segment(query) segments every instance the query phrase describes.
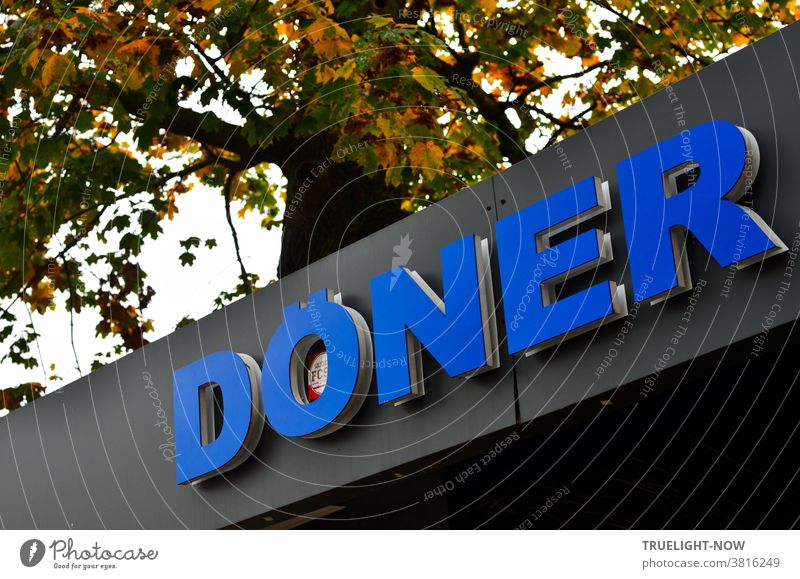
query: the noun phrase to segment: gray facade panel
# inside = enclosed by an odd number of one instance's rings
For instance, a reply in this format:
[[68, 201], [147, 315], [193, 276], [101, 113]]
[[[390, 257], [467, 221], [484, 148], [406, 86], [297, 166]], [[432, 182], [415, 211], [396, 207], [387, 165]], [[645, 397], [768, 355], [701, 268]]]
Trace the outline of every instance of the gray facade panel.
[[[501, 219], [588, 176], [596, 176], [610, 183], [612, 210], [582, 225], [580, 231], [597, 226], [612, 234], [614, 260], [575, 280], [564, 295], [609, 279], [626, 285], [629, 311], [636, 313], [633, 329], [618, 342], [624, 321], [616, 321], [543, 352], [518, 360], [516, 367], [522, 420], [529, 420], [648, 376], [654, 377], [659, 359], [666, 357], [670, 366], [757, 336], [774, 303], [790, 257], [787, 252], [734, 272], [720, 266], [693, 237], [689, 237], [687, 254], [698, 303], [692, 311], [691, 291], [659, 303], [632, 308], [633, 294], [641, 288], [634, 288], [626, 265], [627, 251], [615, 165], [626, 158], [696, 125], [712, 120], [727, 120], [749, 130], [758, 139], [761, 165], [752, 192], [739, 202], [751, 206], [789, 247], [799, 230], [800, 198], [797, 194], [800, 172], [796, 157], [800, 127], [797, 115], [800, 98], [794, 64], [800, 54], [800, 28], [795, 24], [630, 107], [554, 147], [512, 167], [494, 178]], [[800, 280], [796, 280], [780, 302], [781, 309], [771, 326], [797, 319], [800, 302]], [[732, 281], [726, 289], [725, 282], [730, 274]], [[701, 280], [708, 282], [698, 292]]]
[[[489, 240], [492, 247], [494, 198], [489, 180], [380, 232], [162, 339], [4, 418], [0, 437], [0, 461], [7, 466], [0, 475], [3, 490], [2, 516], [5, 527], [213, 528], [227, 525], [317, 494], [512, 425], [515, 419], [511, 363], [504, 357], [504, 368], [469, 380], [449, 378], [429, 355], [423, 354], [426, 396], [399, 406], [378, 406], [373, 392], [351, 424], [326, 437], [311, 440], [283, 438], [267, 427], [253, 457], [222, 476], [191, 486], [176, 486], [174, 465], [159, 408], [172, 424], [172, 371], [222, 349], [249, 354], [261, 364], [269, 339], [282, 321], [282, 309], [324, 287], [341, 292], [344, 304], [361, 312], [370, 325], [370, 279], [392, 268], [393, 248], [405, 234], [412, 240], [409, 268], [416, 270], [441, 296], [442, 288], [439, 248], [473, 232]], [[10, 446], [15, 450], [31, 514], [24, 500]]]
[[[251, 459], [234, 470], [194, 486], [176, 486], [169, 436], [173, 412], [172, 371], [223, 348], [251, 355], [260, 363], [270, 338], [281, 322], [282, 308], [324, 287], [341, 292], [344, 305], [357, 309], [371, 325], [370, 279], [391, 269], [395, 246], [408, 234], [413, 254], [407, 266], [417, 271], [441, 296], [440, 247], [473, 232], [490, 240], [496, 301], [501, 301], [493, 235], [495, 217], [504, 217], [591, 174], [610, 182], [613, 210], [583, 225], [603, 227], [612, 234], [615, 260], [568, 282], [567, 289], [575, 290], [609, 278], [626, 284], [630, 309], [633, 291], [626, 268], [627, 253], [614, 166], [617, 162], [689, 127], [711, 119], [726, 119], [749, 129], [759, 141], [762, 165], [754, 188], [753, 207], [789, 245], [798, 229], [800, 166], [794, 159], [800, 126], [796, 113], [800, 99], [791, 57], [800, 54], [800, 26], [793, 26], [748, 48], [476, 186], [412, 216], [156, 342], [0, 420], [0, 524], [7, 528], [216, 528], [240, 521], [459, 445], [514, 424], [516, 410], [524, 422], [647, 376], [670, 342], [690, 303], [688, 294], [637, 310], [634, 326], [599, 379], [596, 374], [624, 323], [619, 321], [513, 364], [502, 345], [501, 368], [468, 380], [450, 379], [427, 354], [423, 355], [427, 395], [401, 406], [377, 406], [374, 380], [370, 398], [349, 425], [331, 435], [312, 440], [284, 439], [267, 427]], [[786, 265], [786, 254], [736, 272], [728, 298], [719, 297], [727, 275], [695, 241], [689, 241], [689, 258], [693, 279], [707, 281], [670, 365], [754, 336], [769, 311]], [[795, 282], [774, 325], [795, 319], [800, 308], [800, 282]], [[498, 330], [503, 344], [503, 315], [515, 306], [506, 303], [498, 312]], [[520, 396], [515, 408], [515, 373]]]

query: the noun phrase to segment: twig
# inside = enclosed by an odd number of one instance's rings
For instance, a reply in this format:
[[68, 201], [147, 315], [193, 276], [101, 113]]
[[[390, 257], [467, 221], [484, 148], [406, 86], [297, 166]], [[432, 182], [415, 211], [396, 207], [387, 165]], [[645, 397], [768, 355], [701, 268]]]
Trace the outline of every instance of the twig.
[[70, 337], [72, 349], [75, 361], [75, 365], [79, 375], [83, 375], [81, 370], [79, 360], [76, 349], [74, 335], [74, 305], [72, 301], [75, 297], [74, 290], [71, 278], [71, 274], [68, 262], [66, 259], [62, 259], [67, 279], [69, 291], [70, 309], [69, 307], [70, 317]]
[[251, 292], [249, 277], [241, 257], [238, 236], [232, 220], [230, 203], [232, 194], [232, 189], [238, 182], [238, 177], [239, 173], [232, 169], [228, 174], [224, 187], [224, 193], [226, 216], [227, 220], [232, 236], [237, 260], [239, 264], [241, 278], [245, 288]]

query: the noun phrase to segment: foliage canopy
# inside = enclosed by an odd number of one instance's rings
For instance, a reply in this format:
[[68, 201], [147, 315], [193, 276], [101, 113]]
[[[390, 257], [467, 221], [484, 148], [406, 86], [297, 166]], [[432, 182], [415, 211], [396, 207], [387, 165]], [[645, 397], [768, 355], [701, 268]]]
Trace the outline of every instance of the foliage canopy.
[[[36, 330], [13, 316], [12, 307], [21, 300], [31, 311], [46, 313], [59, 302], [73, 315], [92, 308], [103, 314], [96, 333], [111, 340], [117, 354], [143, 346], [155, 322], [147, 317], [147, 307], [155, 292], [137, 258], [144, 243], [154, 243], [179, 209], [182, 194], [201, 183], [222, 194], [238, 257], [234, 203], [263, 217], [263, 227], [283, 226], [282, 276], [421, 207], [501, 169], [711, 62], [716, 55], [759, 38], [796, 18], [795, 2], [733, 2], [726, 0], [656, 3], [638, 0], [594, 0], [544, 5], [525, 0], [408, 1], [372, 0], [269, 1], [265, 0], [121, 1], [10, 0], [0, 10], [0, 273], [0, 339], [4, 343], [3, 361], [34, 368], [38, 362], [30, 347]], [[261, 280], [247, 271], [239, 257], [240, 281], [217, 299], [217, 306], [254, 290]], [[3, 406], [12, 409], [43, 391], [39, 383], [4, 390]], [[182, 266], [192, 267], [199, 245], [216, 246], [198, 226], [197, 235], [183, 241]], [[114, 252], [97, 252], [97, 240], [114, 245]], [[268, 177], [277, 168], [284, 180]]]

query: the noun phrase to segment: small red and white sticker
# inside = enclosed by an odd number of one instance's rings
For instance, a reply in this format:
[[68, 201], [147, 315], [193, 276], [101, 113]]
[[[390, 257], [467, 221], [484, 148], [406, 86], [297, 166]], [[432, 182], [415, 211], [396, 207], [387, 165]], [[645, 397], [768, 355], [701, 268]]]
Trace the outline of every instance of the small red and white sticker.
[[323, 350], [309, 355], [307, 359], [308, 377], [307, 397], [310, 402], [320, 397], [325, 388], [327, 381], [328, 367], [327, 352]]

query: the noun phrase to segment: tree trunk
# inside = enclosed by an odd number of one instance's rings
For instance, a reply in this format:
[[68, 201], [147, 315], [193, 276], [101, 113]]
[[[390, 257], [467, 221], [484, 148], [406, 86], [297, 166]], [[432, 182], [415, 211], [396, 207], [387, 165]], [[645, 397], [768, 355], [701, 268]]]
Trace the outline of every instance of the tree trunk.
[[[308, 265], [409, 215], [400, 207], [406, 192], [385, 184], [385, 172], [379, 171], [371, 175], [364, 175], [363, 169], [354, 162], [325, 162], [331, 157], [337, 157], [333, 150], [337, 137], [323, 134], [308, 140], [281, 166], [287, 181], [287, 210], [284, 216], [282, 242], [278, 276], [283, 277]], [[373, 0], [358, 4], [359, 9], [340, 23], [351, 31], [358, 32], [359, 20], [373, 14], [382, 14], [402, 21], [405, 9], [417, 14], [428, 4], [422, 0], [412, 0], [409, 5], [405, 0]], [[409, 21], [417, 20], [411, 16]]]
[[323, 135], [305, 142], [283, 167], [287, 182], [287, 203], [284, 219], [281, 252], [278, 275], [283, 277], [409, 215], [401, 209], [401, 192], [385, 184], [385, 172], [379, 171], [371, 175], [364, 175], [363, 168], [351, 161], [337, 162], [338, 152], [333, 152], [333, 138]]

